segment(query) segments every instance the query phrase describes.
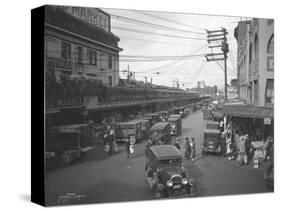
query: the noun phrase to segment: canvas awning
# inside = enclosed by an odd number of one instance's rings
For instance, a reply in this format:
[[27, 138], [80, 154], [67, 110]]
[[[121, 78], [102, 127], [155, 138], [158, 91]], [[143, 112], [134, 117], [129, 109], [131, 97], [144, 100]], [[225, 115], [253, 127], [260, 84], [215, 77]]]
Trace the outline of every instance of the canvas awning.
[[234, 104], [230, 105], [224, 105], [223, 108], [223, 114], [236, 117], [255, 118], [273, 118], [274, 116], [274, 112], [273, 108], [263, 107], [259, 107], [254, 105], [244, 104]]

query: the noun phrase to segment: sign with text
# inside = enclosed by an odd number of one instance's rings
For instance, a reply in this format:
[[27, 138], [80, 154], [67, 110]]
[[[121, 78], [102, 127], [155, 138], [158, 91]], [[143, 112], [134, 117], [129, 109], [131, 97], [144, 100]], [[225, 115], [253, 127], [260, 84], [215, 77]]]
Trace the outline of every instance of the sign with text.
[[264, 118], [264, 124], [266, 125], [270, 125], [271, 123], [271, 118]]
[[94, 25], [107, 31], [108, 33], [110, 30], [110, 16], [99, 9], [94, 8], [78, 7], [63, 6], [62, 8], [68, 13], [82, 20]]
[[88, 100], [83, 97], [46, 97], [46, 108], [49, 109], [55, 108], [76, 107], [85, 106], [88, 102]]
[[63, 70], [63, 71], [67, 70], [68, 71], [72, 71], [73, 69], [73, 62], [71, 61], [66, 60], [58, 58], [48, 57], [46, 59], [46, 66], [52, 68], [56, 69], [57, 71], [59, 70]]

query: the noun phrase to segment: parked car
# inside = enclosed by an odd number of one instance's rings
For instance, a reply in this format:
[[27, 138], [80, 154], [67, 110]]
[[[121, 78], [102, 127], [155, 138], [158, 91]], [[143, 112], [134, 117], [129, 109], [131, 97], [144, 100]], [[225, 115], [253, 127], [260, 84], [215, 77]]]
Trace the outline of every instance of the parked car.
[[175, 107], [177, 108], [173, 108], [173, 114], [178, 115], [180, 115], [182, 118], [184, 115], [184, 111], [185, 107]]
[[153, 125], [162, 120], [160, 120], [160, 115], [157, 113], [152, 113], [150, 114], [146, 114], [144, 115], [144, 119], [151, 119], [151, 124]]
[[167, 111], [160, 111], [156, 113], [159, 114], [160, 118], [160, 120], [164, 122], [168, 120], [169, 114], [169, 112]]
[[207, 123], [206, 121], [206, 129], [210, 129], [219, 130], [220, 129], [220, 125], [219, 122], [212, 121], [208, 121]]
[[171, 138], [170, 134], [171, 128], [169, 123], [167, 122], [158, 122], [151, 127], [150, 132], [150, 140], [151, 140], [153, 145], [160, 144], [170, 144], [171, 142]]
[[131, 120], [133, 121], [140, 122], [141, 123], [140, 127], [141, 125], [140, 131], [141, 129], [140, 133], [141, 133], [140, 139], [143, 139], [148, 137], [149, 136], [150, 126], [149, 120], [145, 119], [134, 119], [136, 120]]
[[91, 129], [87, 124], [76, 124], [74, 125], [66, 125], [53, 127], [47, 130], [46, 137], [46, 152], [53, 152], [59, 165], [63, 167], [82, 158], [87, 152], [93, 149], [93, 143]]
[[187, 170], [182, 167], [182, 161], [180, 153], [175, 146], [171, 145], [158, 145], [156, 146], [151, 146], [148, 150], [146, 156], [146, 162], [145, 167], [146, 175], [149, 186], [152, 190], [155, 198], [170, 198], [181, 197], [196, 196], [196, 184], [195, 179], [191, 178]]
[[139, 141], [144, 138], [143, 134], [141, 132], [142, 127], [142, 122], [138, 120], [131, 120], [133, 121], [124, 122], [120, 122], [115, 124], [115, 131], [116, 141], [126, 142], [128, 139], [129, 135], [134, 137], [135, 142]]
[[168, 121], [170, 124], [171, 128], [170, 135], [174, 136], [178, 136], [181, 135], [182, 131], [182, 129], [181, 118], [177, 117], [170, 117], [169, 116]]
[[209, 152], [220, 154], [222, 153], [222, 149], [221, 145], [222, 143], [221, 138], [221, 134], [220, 130], [216, 129], [206, 129], [204, 132], [204, 138], [202, 146], [201, 144], [202, 153], [203, 155]]

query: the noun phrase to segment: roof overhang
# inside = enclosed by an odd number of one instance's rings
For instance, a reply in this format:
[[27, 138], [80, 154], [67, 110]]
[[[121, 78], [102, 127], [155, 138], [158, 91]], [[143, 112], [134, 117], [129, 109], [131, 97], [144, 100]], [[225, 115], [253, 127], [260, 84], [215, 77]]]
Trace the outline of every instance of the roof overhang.
[[255, 105], [245, 104], [228, 104], [230, 105], [225, 104], [223, 107], [223, 114], [230, 116], [238, 117], [253, 118], [274, 118], [274, 110], [273, 108], [265, 107], [260, 107]]

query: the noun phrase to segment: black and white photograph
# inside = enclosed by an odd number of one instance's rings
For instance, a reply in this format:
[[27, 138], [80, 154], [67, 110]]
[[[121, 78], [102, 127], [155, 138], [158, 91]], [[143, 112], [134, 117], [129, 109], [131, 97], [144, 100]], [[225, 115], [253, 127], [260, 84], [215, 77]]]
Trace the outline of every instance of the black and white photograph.
[[270, 193], [274, 191], [274, 19], [186, 13], [73, 6], [45, 5], [44, 10], [44, 71], [44, 88], [44, 140], [36, 142], [44, 142], [44, 159], [45, 205], [49, 206], [155, 200], [182, 198], [187, 199], [194, 198], [244, 194]]

